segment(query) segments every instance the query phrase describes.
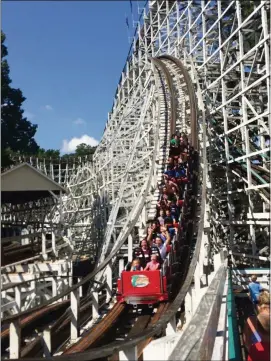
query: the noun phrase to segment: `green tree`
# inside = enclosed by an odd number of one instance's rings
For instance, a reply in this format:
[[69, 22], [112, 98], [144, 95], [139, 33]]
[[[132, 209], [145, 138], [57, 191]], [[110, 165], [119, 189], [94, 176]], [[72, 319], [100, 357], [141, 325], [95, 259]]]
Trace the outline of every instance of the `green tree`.
[[85, 156], [94, 154], [96, 147], [91, 147], [93, 146], [88, 145], [85, 143], [80, 143], [76, 148], [75, 155], [78, 156]]
[[11, 87], [11, 80], [9, 74], [10, 70], [6, 58], [8, 54], [7, 48], [4, 43], [6, 38], [4, 33], [1, 30], [1, 134], [2, 132], [1, 141], [1, 162], [2, 168], [12, 163], [11, 158], [12, 153], [27, 154], [36, 154], [39, 148], [34, 138], [37, 129], [37, 125], [34, 125], [23, 116], [24, 111], [22, 108], [22, 104], [26, 98], [22, 95], [22, 91]]
[[46, 150], [42, 148], [40, 148], [38, 152], [37, 157], [42, 158], [50, 158], [54, 159], [56, 158], [60, 158], [60, 150], [58, 150], [50, 149]]

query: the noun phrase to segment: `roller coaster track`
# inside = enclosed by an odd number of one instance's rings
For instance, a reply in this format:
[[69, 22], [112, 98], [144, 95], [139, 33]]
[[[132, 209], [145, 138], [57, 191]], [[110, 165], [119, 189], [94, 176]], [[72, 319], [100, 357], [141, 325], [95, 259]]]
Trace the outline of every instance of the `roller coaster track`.
[[[191, 283], [199, 254], [203, 228], [203, 221], [205, 198], [205, 192], [206, 170], [204, 167], [200, 170], [203, 172], [202, 185], [202, 193], [198, 195], [197, 187], [198, 179], [194, 177], [194, 183], [196, 187], [194, 190], [195, 198], [201, 199], [199, 208], [200, 214], [196, 208], [192, 207], [194, 213], [192, 215], [194, 221], [193, 231], [187, 233], [186, 237], [190, 237], [187, 244], [189, 253], [185, 247], [185, 257], [183, 261], [186, 259], [186, 270], [183, 270], [183, 284], [177, 296], [171, 304], [163, 311], [167, 311], [162, 316], [158, 322], [152, 323], [144, 332], [148, 341], [144, 340], [138, 335], [134, 335], [132, 339], [128, 343], [135, 342], [140, 345], [139, 352], [141, 353], [144, 347], [152, 338], [156, 334], [158, 329], [161, 331], [161, 320], [164, 320], [163, 326], [167, 324], [169, 317], [177, 312]], [[64, 293], [50, 300], [48, 304], [56, 301], [65, 294], [68, 294], [72, 289], [76, 289], [87, 281], [92, 279], [101, 270], [114, 258], [124, 242], [117, 242], [115, 248], [112, 252], [102, 263], [98, 268], [78, 284], [72, 287]], [[193, 99], [193, 87], [191, 83], [186, 81], [190, 77], [181, 63], [173, 58], [170, 58], [166, 61], [173, 63], [176, 68], [183, 77], [185, 85], [190, 95], [189, 100]], [[172, 77], [165, 64], [163, 63], [161, 59], [154, 59], [155, 64], [164, 74], [171, 97], [171, 102], [175, 95], [173, 89]], [[106, 325], [111, 324], [113, 319], [118, 317], [122, 311], [123, 307], [117, 312], [113, 311], [121, 306], [115, 306], [102, 322], [96, 326], [97, 331], [97, 335], [94, 339], [98, 338], [104, 330], [106, 326], [101, 326], [104, 324]], [[196, 102], [189, 103], [193, 108], [190, 114], [190, 123], [193, 128], [193, 134], [190, 134], [196, 147], [197, 145], [197, 134]], [[81, 343], [85, 344], [87, 342], [83, 338], [77, 349], [75, 344], [71, 350], [80, 350], [85, 349], [89, 346], [80, 346]], [[195, 250], [189, 265], [190, 254], [193, 248], [193, 240], [196, 234], [197, 236]], [[176, 111], [176, 105], [171, 103], [172, 112]], [[32, 312], [40, 309], [46, 305], [35, 308]], [[64, 355], [56, 358], [61, 359], [68, 356]], [[20, 316], [27, 314], [30, 312], [22, 312]], [[95, 354], [96, 350], [94, 348], [90, 354]], [[7, 322], [15, 317], [8, 317]], [[175, 125], [171, 120], [171, 124], [174, 128]], [[115, 346], [110, 349], [115, 351]], [[192, 196], [190, 203], [193, 203]], [[121, 342], [118, 346], [121, 347]]]
[[[170, 127], [171, 134], [176, 131], [176, 126], [177, 104], [176, 100], [178, 97], [174, 90], [172, 76], [168, 70], [166, 65], [162, 62], [162, 59], [167, 59], [167, 62], [173, 64], [175, 68], [172, 72], [174, 73], [174, 70], [179, 72], [179, 76], [183, 78], [183, 91], [189, 94], [187, 101], [188, 104], [186, 108], [189, 112], [188, 120], [191, 125], [192, 130], [190, 131], [193, 146], [197, 147], [197, 112], [194, 92], [193, 90], [193, 86], [190, 81], [190, 77], [180, 61], [171, 57], [162, 57], [159, 59], [152, 59], [157, 68], [162, 72], [166, 80], [167, 87], [170, 95], [170, 108], [171, 110]], [[116, 305], [100, 323], [76, 344], [71, 347], [65, 354], [73, 353], [77, 351], [84, 351], [88, 348], [108, 330], [124, 310], [124, 307], [120, 307], [120, 305]], [[190, 257], [189, 250], [192, 245], [192, 239], [190, 239], [184, 250], [184, 255], [182, 259], [184, 268], [188, 268]], [[140, 352], [139, 357], [144, 348], [151, 340], [149, 337], [148, 342], [141, 343]], [[183, 276], [184, 278], [187, 272], [183, 269]], [[191, 237], [196, 230], [195, 228], [190, 237]], [[181, 245], [183, 241], [178, 240]], [[195, 213], [192, 217], [196, 218]], [[192, 199], [189, 203], [193, 203]], [[160, 309], [159, 316], [161, 311]]]
[[[129, 53], [103, 137], [91, 161], [79, 162], [68, 176], [58, 176], [59, 181], [64, 183], [71, 192], [65, 201], [63, 214], [65, 227], [70, 226], [76, 236], [82, 240], [77, 254], [87, 254], [91, 247], [101, 250], [95, 270], [77, 284], [35, 308], [6, 318], [6, 322], [37, 312], [66, 296], [89, 281], [94, 291], [94, 281], [101, 280], [107, 267], [115, 262], [129, 236], [137, 240], [144, 236], [146, 221], [144, 214], [149, 204], [155, 202], [155, 187], [159, 172], [156, 162], [163, 168], [166, 154], [161, 152], [161, 142], [168, 140], [166, 135], [160, 136], [159, 129], [170, 118], [171, 131], [178, 128], [189, 133], [191, 143], [198, 152], [199, 173], [195, 175], [192, 191], [197, 196], [190, 201], [190, 216], [193, 221], [186, 231], [186, 243], [182, 253], [184, 267], [180, 287], [176, 296], [156, 323], [148, 326], [124, 342], [112, 342], [101, 349], [97, 348], [76, 355], [77, 360], [89, 360], [109, 356], [126, 347], [138, 346], [162, 332], [183, 301], [193, 279], [202, 245], [203, 227], [206, 219], [205, 204], [207, 196], [209, 212], [208, 226], [210, 247], [218, 250], [226, 245], [229, 250], [234, 249], [233, 241], [241, 247], [249, 241], [252, 245], [252, 257], [257, 257], [258, 239], [264, 244], [269, 231], [266, 222], [270, 200], [269, 183], [269, 172], [266, 167], [270, 161], [270, 145], [264, 145], [264, 137], [270, 134], [270, 96], [269, 55], [270, 32], [267, 22], [270, 5], [267, 1], [255, 4], [254, 9], [245, 13], [242, 2], [234, 1], [228, 3], [208, 1], [186, 3], [161, 1], [149, 3], [149, 13], [144, 15], [144, 24], [138, 27], [138, 37]], [[58, 204], [48, 217], [48, 221], [59, 221]], [[74, 360], [75, 354], [55, 357], [60, 360]], [[205, 115], [197, 115], [196, 104], [203, 103], [201, 110]], [[246, 259], [241, 253], [235, 257], [246, 265]], [[257, 156], [260, 160], [260, 166], [253, 163]], [[194, 90], [192, 82], [197, 85], [197, 97]], [[23, 220], [22, 211], [16, 219]], [[105, 241], [98, 244], [97, 239]]]
[[[167, 2], [163, 1], [158, 4], [149, 1], [149, 11], [143, 11], [140, 17], [140, 24], [135, 31], [135, 41], [131, 46], [105, 130], [103, 138], [92, 159], [75, 159], [51, 160], [21, 159], [31, 163], [71, 190], [71, 196], [64, 201], [64, 222], [69, 225], [75, 240], [78, 256], [91, 253], [95, 256], [106, 234], [106, 244], [115, 242], [119, 231], [113, 228], [123, 227], [127, 217], [131, 210], [131, 206], [126, 206], [128, 197], [134, 194], [132, 205], [138, 197], [139, 191], [128, 186], [122, 201], [118, 198], [119, 187], [127, 170], [127, 163], [135, 136], [134, 129], [130, 124], [136, 120], [150, 91], [146, 87], [150, 73], [149, 59], [166, 54], [173, 54], [178, 58], [183, 59], [188, 69], [193, 65], [199, 80], [199, 84], [208, 120], [207, 142], [208, 164], [212, 167], [210, 181], [215, 194], [220, 187], [227, 194], [228, 216], [237, 221], [239, 216], [232, 205], [238, 197], [233, 192], [237, 191], [234, 183], [239, 179], [247, 195], [246, 203], [253, 202], [256, 213], [266, 213], [270, 197], [267, 177], [262, 177], [260, 170], [251, 165], [256, 156], [261, 160], [266, 171], [270, 157], [270, 146], [264, 145], [265, 137], [269, 136], [270, 110], [269, 77], [269, 50], [270, 30], [268, 26], [268, 12], [270, 5], [268, 1], [263, 1], [253, 8], [248, 8], [240, 1], [227, 3], [215, 2]], [[24, 208], [16, 206], [5, 211], [7, 223], [9, 214], [16, 214], [17, 223], [30, 222], [33, 212], [27, 213]], [[215, 216], [211, 218], [212, 227], [220, 228], [220, 223], [217, 219], [224, 214], [224, 204], [211, 200], [210, 207]], [[223, 185], [223, 177], [216, 179], [215, 175], [218, 167], [223, 168], [229, 185]], [[46, 221], [54, 223], [59, 220], [59, 211], [55, 207]], [[135, 156], [136, 164], [140, 164], [143, 155], [138, 152]], [[108, 224], [109, 218], [114, 220], [118, 209], [119, 213], [115, 222]], [[234, 233], [234, 226], [229, 226], [231, 239]], [[125, 138], [125, 142], [113, 139], [120, 136]], [[240, 43], [242, 55], [236, 55]], [[106, 246], [102, 252], [106, 254], [111, 248]], [[242, 221], [247, 224], [247, 217], [242, 216]], [[223, 239], [224, 229], [218, 232]], [[152, 147], [153, 138], [146, 147]], [[203, 39], [199, 39], [199, 34], [204, 34]], [[230, 165], [226, 173], [226, 162]], [[217, 244], [215, 235], [212, 241]], [[136, 179], [138, 183], [140, 188], [142, 183]], [[114, 239], [109, 241], [111, 233]], [[141, 98], [140, 104], [135, 99]], [[178, 95], [183, 96], [181, 89]], [[184, 116], [182, 126], [185, 127]], [[255, 232], [259, 232], [254, 224]], [[150, 156], [145, 151], [144, 156]]]

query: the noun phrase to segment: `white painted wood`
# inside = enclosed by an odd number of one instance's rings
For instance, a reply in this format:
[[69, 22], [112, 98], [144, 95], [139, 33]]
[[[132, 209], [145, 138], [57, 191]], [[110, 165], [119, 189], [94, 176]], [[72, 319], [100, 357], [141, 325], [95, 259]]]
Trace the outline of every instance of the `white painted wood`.
[[51, 355], [52, 351], [51, 334], [51, 327], [47, 328], [43, 331], [43, 355], [45, 358], [49, 358]]
[[71, 341], [74, 342], [77, 340], [79, 333], [79, 322], [78, 324], [79, 318], [79, 293], [78, 288], [70, 293], [71, 311]]
[[5, 304], [1, 304], [1, 312], [4, 312], [10, 310], [14, 308], [17, 308], [17, 304], [15, 300], [13, 301], [11, 301]]
[[92, 318], [95, 319], [99, 317], [99, 307], [98, 296], [98, 292], [93, 292], [92, 295]]
[[42, 256], [44, 260], [47, 260], [48, 258], [46, 247], [46, 242], [47, 244], [46, 238], [46, 234], [44, 233], [42, 233]]
[[128, 262], [131, 262], [133, 257], [133, 239], [131, 235], [129, 235], [128, 238]]
[[17, 312], [20, 312], [21, 311], [22, 303], [22, 297], [21, 288], [22, 287], [19, 286], [15, 287], [15, 297]]
[[166, 330], [166, 335], [168, 336], [173, 335], [175, 334], [177, 329], [176, 320], [176, 316], [174, 315], [171, 319], [167, 325]]
[[112, 290], [113, 286], [112, 281], [112, 264], [110, 261], [106, 269], [106, 302], [109, 302], [112, 296]]
[[9, 351], [10, 355], [10, 359], [16, 359], [20, 358], [21, 342], [21, 328], [18, 320], [17, 320], [10, 322], [10, 336], [9, 334], [10, 347]]
[[124, 349], [119, 352], [119, 361], [133, 361], [137, 360], [137, 347], [132, 347], [130, 348]]
[[120, 259], [119, 260], [119, 275], [121, 275], [121, 274], [124, 269], [124, 259], [122, 258]]

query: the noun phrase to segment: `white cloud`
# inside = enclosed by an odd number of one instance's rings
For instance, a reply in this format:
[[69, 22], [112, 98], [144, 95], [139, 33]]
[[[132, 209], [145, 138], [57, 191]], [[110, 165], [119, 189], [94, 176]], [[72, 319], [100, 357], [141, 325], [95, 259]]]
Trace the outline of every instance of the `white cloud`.
[[45, 105], [45, 107], [44, 108], [49, 111], [53, 110], [52, 106], [50, 105]]
[[27, 118], [29, 120], [33, 120], [35, 118], [35, 114], [32, 113], [27, 111], [24, 111], [23, 116]]
[[94, 138], [87, 135], [84, 135], [79, 138], [74, 137], [69, 141], [65, 139], [66, 140], [63, 140], [61, 152], [66, 153], [71, 153], [75, 151], [77, 146], [82, 143], [83, 143], [87, 144], [91, 146], [97, 146], [99, 142], [95, 139]]
[[73, 120], [73, 124], [78, 125], [83, 125], [87, 123], [81, 118], [77, 118], [74, 122]]

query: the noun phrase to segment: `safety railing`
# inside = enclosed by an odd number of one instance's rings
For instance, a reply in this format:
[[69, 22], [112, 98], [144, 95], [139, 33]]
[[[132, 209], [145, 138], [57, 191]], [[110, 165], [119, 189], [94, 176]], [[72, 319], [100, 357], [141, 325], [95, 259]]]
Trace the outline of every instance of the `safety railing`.
[[[73, 276], [69, 275], [71, 271], [71, 264], [67, 271], [68, 275], [52, 275], [40, 277], [40, 274], [28, 274], [28, 278], [24, 275], [19, 276], [18, 278], [27, 278], [27, 280], [20, 282], [10, 283], [2, 284], [1, 290], [1, 319], [3, 323], [5, 320], [5, 314], [11, 315], [33, 308], [38, 304], [42, 303], [42, 301], [50, 299], [50, 295], [54, 297], [61, 293], [63, 290], [68, 288], [71, 283]], [[82, 296], [82, 287], [79, 292]], [[57, 271], [52, 270], [53, 266], [51, 269], [52, 273]], [[68, 299], [65, 297], [61, 300]], [[3, 283], [3, 275], [2, 277], [2, 283]], [[80, 281], [79, 277], [78, 281]]]
[[168, 358], [170, 360], [180, 360], [180, 355], [182, 355], [182, 360], [211, 360], [216, 336], [218, 323], [222, 301], [223, 291], [225, 285], [227, 273], [227, 263], [225, 260], [217, 271], [208, 289], [202, 299], [192, 319], [185, 329], [180, 339], [176, 345], [173, 351]]
[[242, 360], [241, 350], [241, 346], [240, 341], [238, 329], [237, 317], [235, 301], [235, 296], [233, 292], [232, 277], [232, 273], [230, 269], [229, 268], [228, 275], [228, 285], [227, 306], [228, 328], [228, 354], [229, 360], [234, 361], [238, 361]]
[[[39, 259], [47, 260], [50, 253], [55, 257], [58, 257], [59, 253], [62, 249], [67, 248], [73, 251], [74, 247], [72, 240], [68, 237], [58, 235], [58, 232], [51, 230], [46, 229], [41, 232], [30, 233], [24, 235], [11, 237], [7, 237], [2, 239], [2, 244], [3, 246], [2, 250], [4, 257], [11, 255], [16, 252], [19, 253], [24, 248], [34, 249], [35, 246], [39, 247], [40, 251], [39, 255], [38, 255], [7, 264], [1, 267], [1, 272], [8, 272], [8, 269], [21, 263], [32, 261]], [[5, 244], [14, 242], [18, 243], [17, 247], [8, 249], [9, 250], [5, 251]], [[46, 239], [49, 233], [51, 239]]]

